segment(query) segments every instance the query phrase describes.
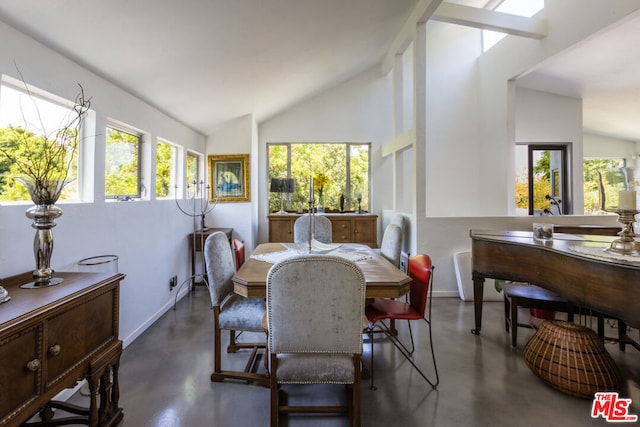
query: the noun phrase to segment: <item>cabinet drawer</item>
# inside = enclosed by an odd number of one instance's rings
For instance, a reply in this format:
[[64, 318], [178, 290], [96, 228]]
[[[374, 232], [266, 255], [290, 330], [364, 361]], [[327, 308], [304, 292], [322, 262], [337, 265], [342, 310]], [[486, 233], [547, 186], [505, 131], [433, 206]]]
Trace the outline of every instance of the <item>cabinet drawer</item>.
[[54, 317], [48, 321], [48, 332], [45, 342], [45, 351], [47, 359], [47, 386], [53, 384], [67, 372], [79, 366], [82, 361], [90, 357], [98, 349], [110, 341], [117, 339], [115, 326], [118, 319], [114, 319], [115, 293], [115, 289], [97, 296]]
[[37, 398], [41, 391], [42, 363], [38, 344], [41, 339], [42, 333], [41, 324], [30, 329], [23, 331], [4, 340], [0, 340], [0, 359], [2, 363], [0, 370], [0, 382], [3, 391], [0, 396], [0, 425], [6, 419], [12, 416], [19, 407]]
[[352, 242], [351, 220], [338, 220], [331, 218], [332, 230], [332, 241], [335, 243], [343, 243]]

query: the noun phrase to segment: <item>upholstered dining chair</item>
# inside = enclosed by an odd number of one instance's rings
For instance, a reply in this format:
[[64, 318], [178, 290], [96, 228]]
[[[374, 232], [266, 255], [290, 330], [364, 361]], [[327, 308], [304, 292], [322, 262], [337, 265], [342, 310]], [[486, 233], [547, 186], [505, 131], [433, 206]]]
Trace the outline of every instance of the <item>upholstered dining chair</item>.
[[[267, 276], [267, 318], [271, 389], [271, 427], [278, 426], [280, 413], [348, 413], [352, 426], [360, 426], [362, 325], [365, 289], [365, 279], [359, 267], [350, 261], [338, 257], [322, 255], [303, 255], [274, 264]], [[279, 403], [282, 384], [345, 384], [348, 392], [347, 406], [290, 406]]]
[[[234, 254], [227, 236], [221, 232], [214, 232], [205, 240], [204, 253], [208, 282], [208, 288], [210, 295], [214, 321], [214, 371], [211, 375], [211, 381], [221, 381], [228, 378], [257, 382], [268, 385], [268, 375], [249, 371], [255, 362], [258, 348], [265, 348], [267, 342], [253, 343], [236, 343], [236, 331], [249, 331], [264, 334], [262, 321], [265, 311], [264, 298], [245, 298], [233, 292], [232, 278], [235, 272]], [[249, 362], [246, 366], [245, 371], [237, 371], [221, 370], [221, 334], [223, 330], [229, 330], [230, 342], [226, 352], [232, 353], [240, 349], [248, 348], [252, 349]]]
[[402, 228], [398, 224], [391, 223], [387, 225], [384, 231], [379, 252], [381, 255], [395, 266], [400, 268], [401, 255], [403, 240]]
[[[313, 238], [318, 241], [324, 243], [332, 243], [332, 225], [330, 220], [326, 217], [322, 215], [314, 215], [314, 223]], [[294, 243], [303, 243], [308, 242], [309, 236], [309, 230], [310, 216], [306, 214], [298, 218], [294, 223]]]
[[[375, 391], [374, 376], [374, 331], [381, 330], [424, 379], [435, 389], [439, 383], [439, 379], [432, 336], [432, 312], [433, 272], [434, 268], [431, 258], [424, 253], [410, 258], [408, 262], [408, 273], [412, 280], [410, 285], [409, 302], [403, 302], [395, 299], [375, 298], [365, 309], [365, 314], [369, 323], [367, 330], [371, 346], [370, 371], [371, 389]], [[416, 364], [412, 356], [415, 351], [415, 346], [411, 326], [411, 321], [423, 319], [428, 325], [429, 342], [435, 374], [435, 380], [431, 380]], [[411, 351], [406, 347], [388, 325], [383, 322], [387, 320], [391, 321], [400, 320], [407, 320], [411, 345]]]

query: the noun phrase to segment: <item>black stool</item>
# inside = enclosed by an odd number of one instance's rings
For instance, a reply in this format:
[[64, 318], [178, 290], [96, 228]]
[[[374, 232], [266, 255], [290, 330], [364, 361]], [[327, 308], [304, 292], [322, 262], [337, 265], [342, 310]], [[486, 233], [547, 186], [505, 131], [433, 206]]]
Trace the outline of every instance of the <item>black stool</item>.
[[503, 289], [505, 317], [505, 328], [507, 332], [511, 331], [512, 346], [517, 348], [517, 327], [524, 327], [533, 328], [529, 323], [518, 323], [518, 307], [529, 308], [534, 308], [567, 313], [569, 321], [572, 323], [574, 310], [573, 305], [569, 300], [551, 291], [538, 286], [525, 283], [513, 283], [504, 285]]

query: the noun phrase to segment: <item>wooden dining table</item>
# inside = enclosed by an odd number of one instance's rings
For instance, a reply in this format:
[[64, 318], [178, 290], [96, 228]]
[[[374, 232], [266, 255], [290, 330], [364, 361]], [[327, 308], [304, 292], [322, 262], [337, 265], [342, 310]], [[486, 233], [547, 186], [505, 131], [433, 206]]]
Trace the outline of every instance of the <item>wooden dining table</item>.
[[[385, 298], [395, 298], [405, 295], [409, 290], [411, 279], [403, 272], [366, 245], [356, 244], [344, 244], [339, 247], [343, 250], [351, 250], [369, 254], [366, 259], [356, 260], [355, 263], [363, 272], [366, 284], [366, 298], [380, 297]], [[252, 256], [288, 250], [282, 243], [264, 243], [257, 246], [253, 252], [236, 273], [233, 278], [234, 290], [237, 294], [247, 297], [266, 297], [266, 280], [269, 270], [274, 264], [256, 259]]]

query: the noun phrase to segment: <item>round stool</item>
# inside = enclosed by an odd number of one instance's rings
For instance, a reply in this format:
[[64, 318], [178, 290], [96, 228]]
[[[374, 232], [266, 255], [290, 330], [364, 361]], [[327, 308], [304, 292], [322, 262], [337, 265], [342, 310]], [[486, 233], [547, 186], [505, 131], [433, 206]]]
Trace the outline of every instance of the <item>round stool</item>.
[[604, 391], [615, 391], [619, 389], [621, 382], [621, 377], [618, 369], [612, 357], [606, 350], [601, 340], [594, 331], [583, 326], [568, 322], [555, 320], [550, 320], [542, 323], [540, 327], [525, 346], [523, 350], [523, 355], [526, 363], [532, 372], [552, 387], [567, 394], [586, 399], [592, 399], [595, 392]]

